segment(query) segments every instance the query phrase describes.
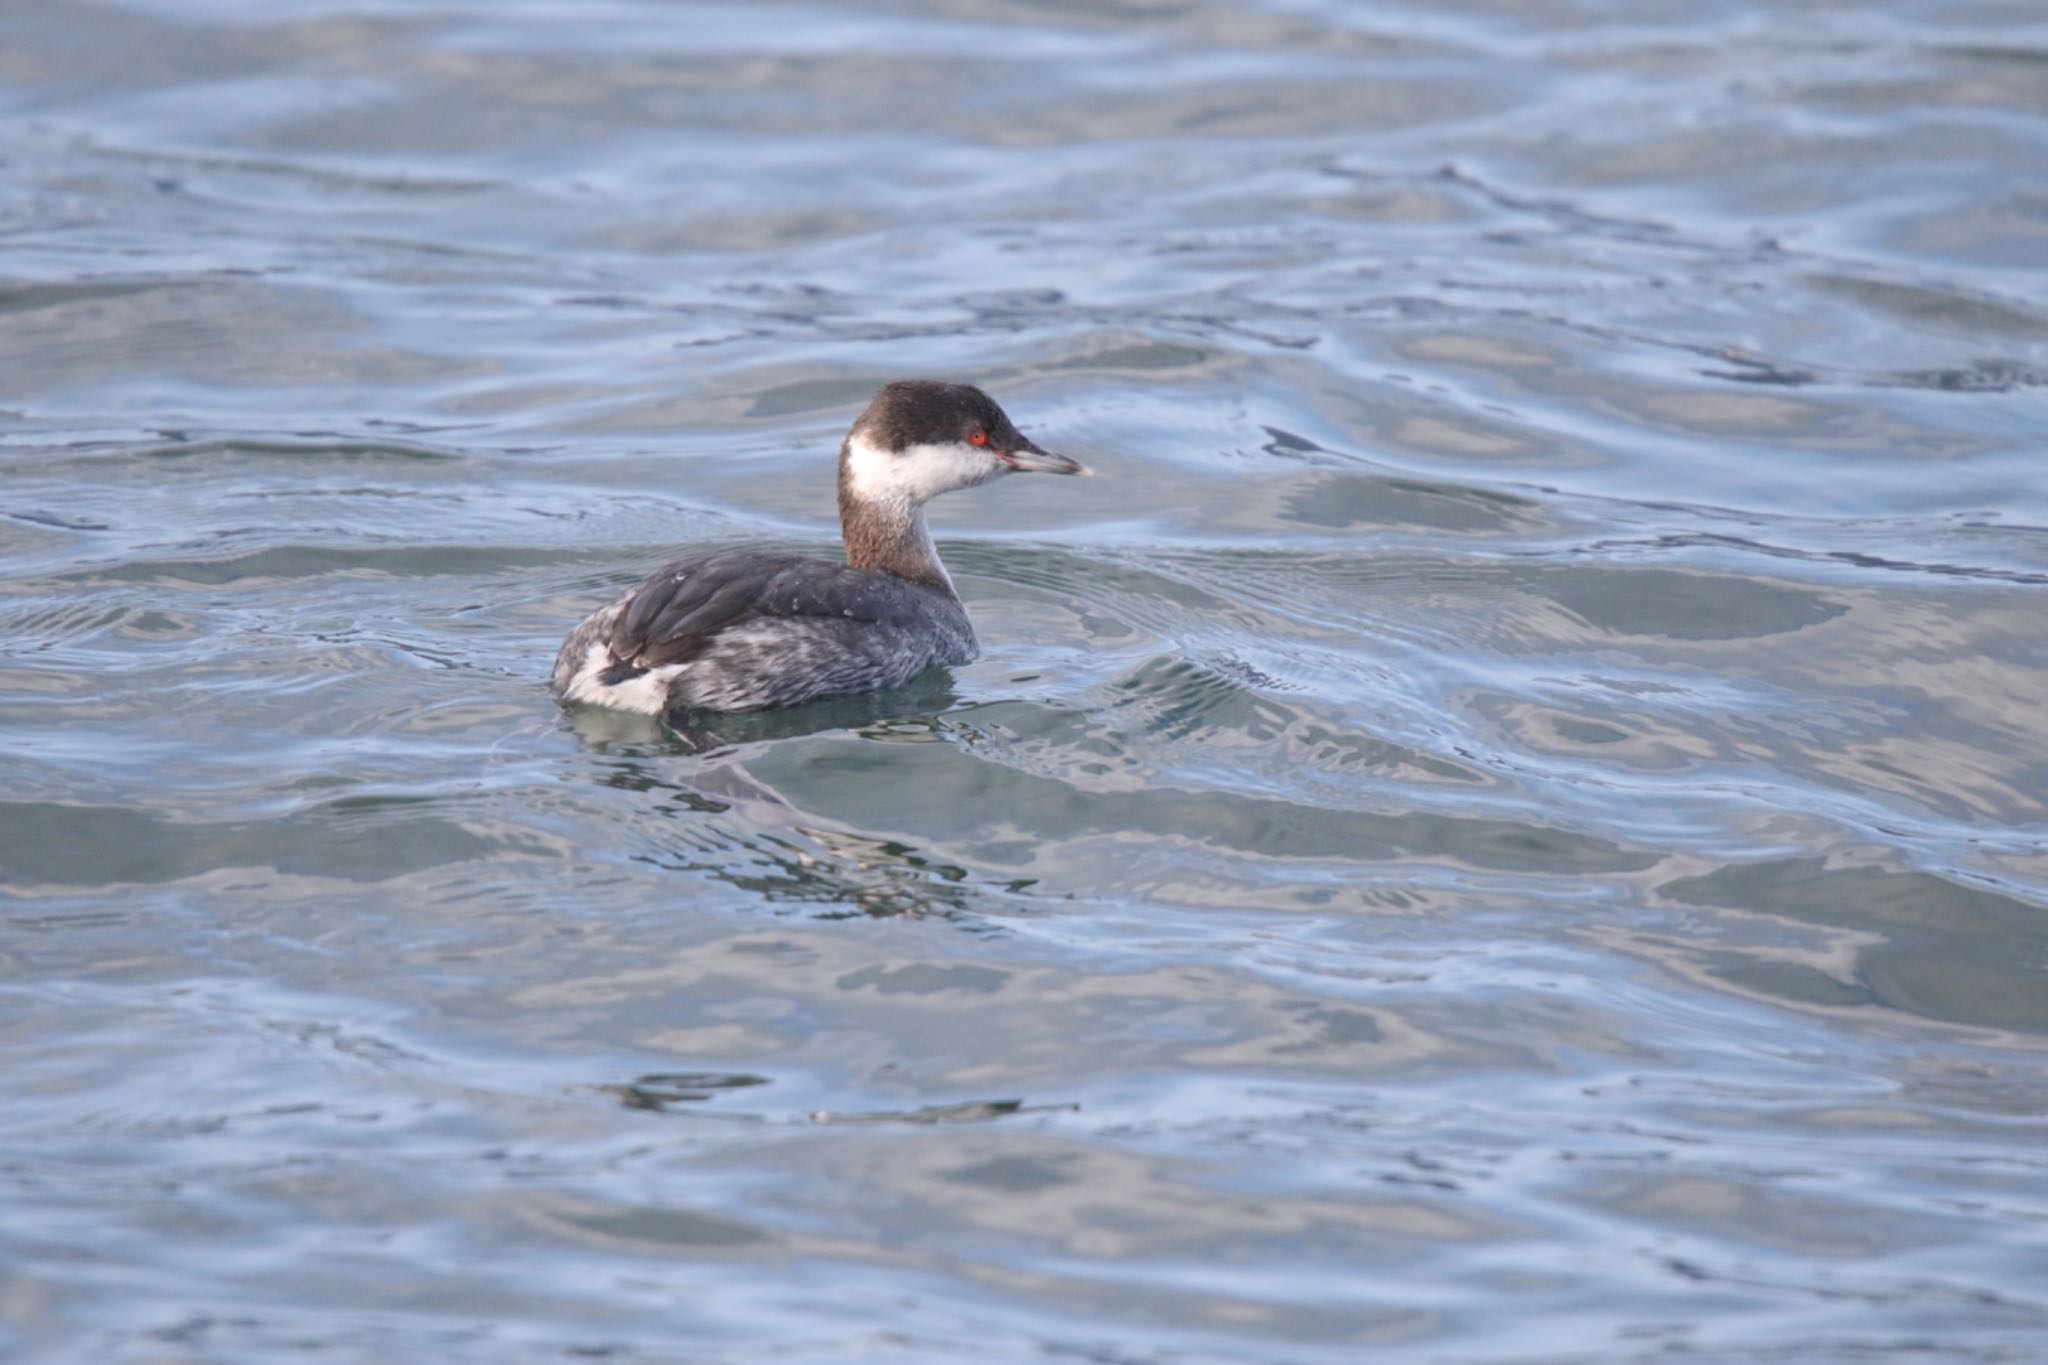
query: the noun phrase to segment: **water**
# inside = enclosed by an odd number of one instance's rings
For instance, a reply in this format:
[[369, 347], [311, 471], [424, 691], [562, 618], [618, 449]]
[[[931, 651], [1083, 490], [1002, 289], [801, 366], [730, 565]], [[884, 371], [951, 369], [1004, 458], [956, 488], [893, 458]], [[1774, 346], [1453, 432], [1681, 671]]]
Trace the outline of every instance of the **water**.
[[[2048, 22], [2032, 3], [1341, 3], [1337, 0], [911, 0], [874, 6], [344, 0], [12, 0], [0, 49], [0, 881], [0, 1355], [31, 1362], [1086, 1360], [1116, 1362], [2048, 1360], [2048, 481], [2041, 476], [2048, 352]], [[579, 615], [684, 546], [832, 549], [831, 452], [877, 382], [914, 373], [979, 379], [1031, 434], [1105, 477], [1011, 481], [942, 501], [934, 522], [985, 641], [982, 661], [905, 693], [732, 723], [705, 756], [633, 718], [559, 715], [542, 682], [559, 637]]]

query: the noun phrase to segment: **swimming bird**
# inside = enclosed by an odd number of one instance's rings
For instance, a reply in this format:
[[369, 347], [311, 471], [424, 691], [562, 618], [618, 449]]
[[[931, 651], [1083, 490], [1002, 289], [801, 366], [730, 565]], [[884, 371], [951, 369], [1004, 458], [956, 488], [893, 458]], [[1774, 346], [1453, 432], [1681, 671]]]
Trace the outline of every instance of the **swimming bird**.
[[896, 688], [932, 667], [962, 665], [979, 656], [974, 629], [925, 525], [924, 504], [937, 495], [1021, 472], [1085, 475], [1090, 472], [1074, 460], [1044, 450], [1022, 434], [994, 401], [978, 387], [928, 380], [901, 380], [884, 385], [848, 432], [838, 458], [838, 503], [846, 563], [782, 553], [724, 550], [665, 563], [634, 590], [592, 613], [570, 633], [555, 661], [551, 682], [558, 699], [659, 716], [681, 728], [696, 713], [749, 711], [792, 706], [815, 698]]

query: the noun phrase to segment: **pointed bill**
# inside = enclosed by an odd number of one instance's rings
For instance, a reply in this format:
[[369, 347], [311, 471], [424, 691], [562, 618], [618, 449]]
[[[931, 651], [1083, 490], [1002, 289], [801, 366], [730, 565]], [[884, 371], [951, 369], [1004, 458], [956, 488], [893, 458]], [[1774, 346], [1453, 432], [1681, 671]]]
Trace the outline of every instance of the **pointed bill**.
[[1027, 439], [1018, 449], [997, 452], [998, 456], [1010, 469], [1020, 472], [1037, 472], [1069, 475], [1092, 476], [1092, 471], [1073, 459], [1046, 451]]

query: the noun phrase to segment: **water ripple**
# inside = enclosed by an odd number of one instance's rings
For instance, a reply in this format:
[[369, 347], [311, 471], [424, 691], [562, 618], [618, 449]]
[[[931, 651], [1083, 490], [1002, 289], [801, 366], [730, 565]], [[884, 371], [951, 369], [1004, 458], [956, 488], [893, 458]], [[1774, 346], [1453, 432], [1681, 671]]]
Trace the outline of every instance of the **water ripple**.
[[[1236, 0], [736, 6], [135, 2], [104, 10], [25, 0], [0, 61], [16, 117], [0, 131], [8, 363], [0, 366], [0, 1199], [0, 1353], [31, 1359], [771, 1359], [1055, 1357], [1176, 1362], [1475, 1358], [2020, 1359], [2048, 1332], [2040, 1279], [2048, 827], [2038, 416], [2048, 330], [2040, 287], [2043, 32], [2025, 4], [1896, 2], [1837, 13], [1759, 0], [1689, 11]], [[877, 382], [912, 372], [976, 379], [1097, 481], [1011, 480], [935, 506], [934, 526], [983, 636], [983, 659], [900, 692], [668, 732], [644, 717], [557, 713], [543, 679], [564, 624], [684, 546], [832, 550], [831, 451]]]

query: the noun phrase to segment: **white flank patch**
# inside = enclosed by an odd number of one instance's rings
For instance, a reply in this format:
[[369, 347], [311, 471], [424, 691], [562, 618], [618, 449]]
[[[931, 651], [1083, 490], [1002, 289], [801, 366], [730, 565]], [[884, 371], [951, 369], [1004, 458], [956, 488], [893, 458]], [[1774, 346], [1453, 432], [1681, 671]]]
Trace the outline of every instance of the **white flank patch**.
[[849, 439], [847, 461], [850, 490], [860, 499], [881, 504], [894, 503], [914, 507], [939, 494], [985, 482], [1009, 471], [990, 450], [963, 442], [914, 445], [893, 453], [872, 444], [864, 436], [856, 435]]
[[685, 666], [678, 664], [661, 667], [614, 685], [604, 684], [598, 676], [611, 665], [609, 650], [602, 641], [591, 645], [582, 664], [563, 690], [564, 699], [623, 711], [660, 716], [666, 708], [669, 683]]

